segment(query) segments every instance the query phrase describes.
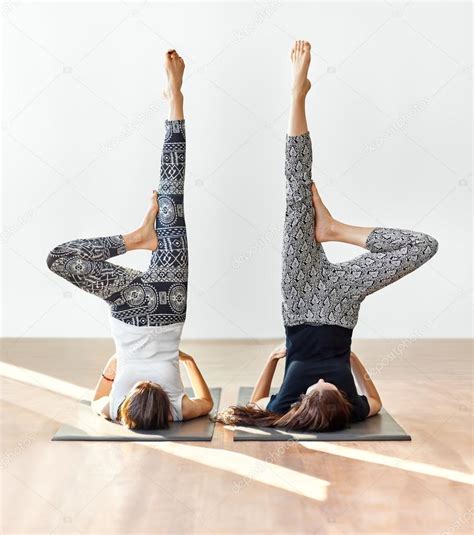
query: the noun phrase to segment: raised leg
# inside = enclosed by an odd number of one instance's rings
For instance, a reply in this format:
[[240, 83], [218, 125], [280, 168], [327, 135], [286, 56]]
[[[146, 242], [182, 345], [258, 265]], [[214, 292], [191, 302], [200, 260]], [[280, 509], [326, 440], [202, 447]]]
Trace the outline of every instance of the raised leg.
[[330, 265], [328, 269], [328, 287], [338, 288], [341, 280], [346, 286], [350, 284], [349, 295], [353, 302], [360, 302], [369, 295], [395, 282], [420, 267], [434, 256], [438, 248], [438, 243], [436, 239], [424, 233], [401, 229], [376, 227], [368, 235], [364, 245], [368, 252], [349, 261]]
[[[299, 40], [292, 50], [293, 76], [294, 81], [286, 146], [286, 210], [284, 231], [282, 288], [283, 300], [283, 318], [286, 326], [310, 323], [321, 325], [329, 324], [352, 328], [356, 325], [361, 302], [368, 295], [392, 283], [421, 266], [435, 254], [438, 246], [436, 240], [428, 235], [407, 230], [351, 226], [334, 219], [323, 203], [311, 178], [312, 152], [305, 112], [306, 97], [311, 85], [307, 78], [310, 56], [310, 44]], [[333, 264], [328, 261], [321, 244], [327, 241], [338, 241], [366, 248], [368, 252], [348, 262]]]
[[161, 325], [184, 322], [186, 314], [187, 285], [188, 275], [188, 251], [184, 209], [184, 192], [186, 145], [185, 125], [181, 87], [184, 68], [184, 62], [174, 49], [166, 54], [165, 64], [169, 85], [165, 92], [169, 105], [169, 117], [165, 125], [165, 138], [162, 151], [160, 179], [158, 190], [159, 211], [156, 221], [156, 229], [159, 245], [152, 255], [149, 267], [142, 280], [153, 285], [158, 296], [157, 309], [149, 316], [150, 323]]
[[325, 258], [322, 267], [322, 278], [316, 300], [320, 319], [326, 318], [328, 322], [350, 327], [356, 326], [361, 301], [369, 295], [395, 282], [418, 268], [434, 256], [438, 248], [438, 243], [434, 238], [426, 234], [409, 230], [377, 227], [361, 227], [348, 225], [334, 219], [324, 204], [314, 184], [312, 192], [315, 215], [315, 234], [318, 242], [337, 241], [361, 246], [369, 251], [349, 261], [338, 263], [331, 263]]
[[140, 271], [116, 265], [106, 260], [124, 253], [127, 249], [122, 234], [116, 236], [74, 240], [55, 247], [49, 254], [47, 258], [47, 265], [51, 271], [83, 290], [99, 297], [110, 303], [114, 300], [116, 296], [134, 280], [141, 275]]
[[292, 325], [315, 321], [314, 311], [311, 303], [313, 290], [318, 284], [321, 273], [321, 262], [325, 257], [321, 245], [316, 243], [314, 235], [315, 221], [311, 194], [312, 176], [312, 148], [306, 120], [305, 107], [306, 96], [310, 88], [310, 83], [307, 77], [310, 60], [311, 46], [306, 42], [298, 40], [293, 48], [291, 56], [293, 67], [293, 88], [291, 99], [290, 115], [286, 143], [285, 173], [286, 179], [286, 206], [282, 255], [283, 261], [282, 281], [281, 285], [283, 298], [282, 309], [284, 325]]

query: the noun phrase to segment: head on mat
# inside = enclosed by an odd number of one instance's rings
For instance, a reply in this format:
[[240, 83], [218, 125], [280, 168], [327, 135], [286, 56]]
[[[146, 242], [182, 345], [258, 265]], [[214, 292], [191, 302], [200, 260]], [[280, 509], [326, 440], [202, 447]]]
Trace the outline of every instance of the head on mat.
[[337, 431], [346, 427], [350, 419], [351, 407], [345, 395], [334, 386], [325, 382], [325, 386], [313, 388], [300, 396], [299, 400], [294, 403], [286, 413], [280, 414], [263, 409], [256, 403], [250, 403], [245, 406], [231, 406], [216, 416], [216, 421], [229, 425], [277, 427], [298, 431]]
[[169, 422], [173, 420], [170, 400], [164, 389], [158, 384], [151, 381], [142, 381], [136, 383], [119, 406], [118, 411], [117, 420], [130, 429], [152, 430], [153, 429], [167, 429], [169, 426]]

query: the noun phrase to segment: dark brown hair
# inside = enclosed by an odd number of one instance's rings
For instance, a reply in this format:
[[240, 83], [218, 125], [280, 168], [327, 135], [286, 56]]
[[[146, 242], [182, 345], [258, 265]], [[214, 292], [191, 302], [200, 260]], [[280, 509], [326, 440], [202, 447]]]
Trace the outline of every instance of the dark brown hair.
[[148, 381], [143, 381], [136, 386], [127, 396], [118, 408], [118, 420], [124, 425], [131, 429], [151, 430], [152, 429], [165, 429], [169, 428], [170, 401], [168, 396], [159, 384]]
[[264, 427], [277, 427], [305, 431], [334, 431], [342, 429], [348, 424], [351, 410], [351, 404], [340, 390], [325, 389], [323, 390], [315, 390], [307, 394], [303, 394], [297, 402], [284, 414], [279, 414], [262, 409], [254, 403], [250, 403], [245, 406], [231, 406], [216, 415], [215, 421], [230, 425], [246, 425]]

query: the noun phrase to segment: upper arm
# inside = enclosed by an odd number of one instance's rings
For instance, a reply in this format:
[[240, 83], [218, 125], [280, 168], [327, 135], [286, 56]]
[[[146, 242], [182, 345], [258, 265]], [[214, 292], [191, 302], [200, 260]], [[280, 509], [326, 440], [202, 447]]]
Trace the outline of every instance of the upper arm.
[[108, 396], [103, 396], [96, 400], [92, 401], [91, 405], [91, 409], [97, 414], [105, 417], [110, 419], [110, 405]]
[[196, 398], [191, 399], [186, 395], [184, 395], [182, 401], [182, 410], [183, 420], [187, 420], [199, 417], [205, 415], [209, 414], [213, 407], [213, 401], [208, 399]]
[[367, 399], [369, 406], [369, 412], [368, 417], [373, 416], [379, 413], [382, 407], [382, 404], [376, 399], [371, 397], [367, 397]]

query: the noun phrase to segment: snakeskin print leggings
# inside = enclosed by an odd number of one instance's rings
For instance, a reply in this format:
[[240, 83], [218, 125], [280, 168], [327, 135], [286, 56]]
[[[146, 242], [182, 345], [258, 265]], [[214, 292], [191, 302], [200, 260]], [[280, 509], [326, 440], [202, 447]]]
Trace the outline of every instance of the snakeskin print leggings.
[[124, 253], [126, 249], [122, 235], [74, 240], [55, 247], [48, 256], [47, 263], [50, 270], [85, 291], [103, 299], [110, 305], [112, 317], [127, 323], [139, 326], [168, 325], [185, 321], [188, 272], [188, 256], [186, 231], [183, 206], [186, 148], [184, 119], [165, 122], [165, 137], [161, 160], [161, 171], [158, 192], [159, 212], [155, 226], [160, 246], [152, 253], [148, 269], [144, 272], [122, 267], [107, 260]]
[[286, 210], [283, 241], [282, 304], [283, 321], [286, 326], [305, 324], [325, 325], [337, 325], [348, 328], [354, 328], [357, 322], [361, 302], [370, 294], [398, 280], [427, 262], [437, 252], [438, 244], [433, 237], [418, 232], [388, 228], [376, 228], [367, 236], [366, 245], [368, 252], [346, 262], [332, 263], [327, 259], [322, 245], [315, 240], [314, 230], [315, 218], [311, 195], [312, 151], [310, 135], [308, 133], [298, 136], [287, 136], [285, 169], [286, 181]]

